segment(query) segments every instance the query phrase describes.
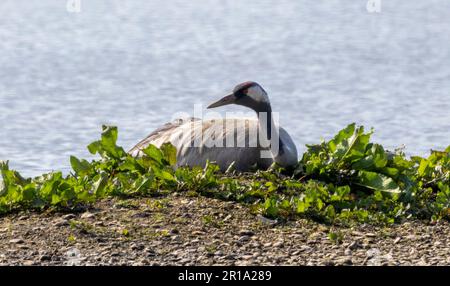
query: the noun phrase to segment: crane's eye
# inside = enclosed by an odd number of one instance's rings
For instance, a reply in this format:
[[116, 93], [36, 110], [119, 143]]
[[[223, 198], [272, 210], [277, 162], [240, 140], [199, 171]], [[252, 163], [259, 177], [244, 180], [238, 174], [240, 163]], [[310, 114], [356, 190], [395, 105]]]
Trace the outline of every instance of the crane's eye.
[[242, 89], [235, 92], [235, 96], [238, 98], [241, 98], [247, 95], [248, 91], [248, 89], [246, 88], [244, 89]]

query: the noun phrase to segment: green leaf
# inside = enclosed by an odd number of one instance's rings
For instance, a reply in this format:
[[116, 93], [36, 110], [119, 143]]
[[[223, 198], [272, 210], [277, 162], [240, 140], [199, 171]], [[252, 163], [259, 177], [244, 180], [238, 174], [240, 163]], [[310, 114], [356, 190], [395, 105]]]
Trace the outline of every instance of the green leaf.
[[61, 192], [61, 197], [63, 201], [67, 202], [76, 199], [76, 195], [75, 191], [71, 188], [68, 188]]
[[324, 212], [327, 218], [334, 219], [336, 215], [336, 213], [335, 209], [333, 205], [329, 205], [325, 208]]
[[450, 144], [445, 150], [446, 153], [450, 154]]
[[277, 216], [279, 211], [278, 212], [277, 200], [274, 198], [267, 198], [265, 201], [264, 206], [265, 214], [270, 217], [275, 217]]
[[289, 210], [291, 208], [291, 204], [289, 200], [283, 199], [285, 200], [282, 200], [279, 206], [281, 208], [285, 210]]
[[422, 159], [419, 166], [418, 171], [417, 171], [419, 176], [424, 176], [428, 167], [429, 163], [430, 162], [426, 159]]
[[101, 148], [101, 144], [100, 141], [96, 141], [91, 143], [87, 146], [87, 148], [91, 154], [95, 154], [94, 155], [100, 152]]
[[51, 204], [54, 205], [58, 205], [62, 200], [61, 196], [58, 194], [52, 194], [51, 199]]
[[137, 194], [138, 193], [142, 193], [146, 192], [149, 188], [151, 184], [154, 180], [154, 177], [151, 175], [147, 177], [144, 177], [143, 181], [139, 185], [136, 189]]
[[176, 164], [177, 158], [177, 151], [175, 147], [172, 144], [168, 143], [164, 143], [160, 148], [163, 153], [165, 159], [169, 164], [169, 165], [173, 166]]
[[105, 173], [99, 174], [101, 175], [96, 176], [95, 182], [93, 185], [93, 191], [94, 195], [98, 198], [100, 198], [104, 196], [105, 187], [107, 186], [108, 181], [108, 177]]
[[106, 152], [107, 155], [113, 158], [119, 158], [124, 155], [123, 152], [121, 152], [120, 148], [116, 146], [117, 139], [118, 135], [118, 132], [117, 127], [113, 126], [105, 126], [106, 125], [102, 126], [103, 131], [101, 138], [101, 145], [102, 149]]
[[374, 162], [375, 167], [378, 169], [384, 168], [387, 165], [388, 161], [388, 157], [384, 149], [381, 145], [377, 144], [373, 144], [373, 145], [371, 149], [371, 154], [373, 154]]
[[153, 144], [149, 144], [146, 148], [142, 150], [142, 152], [159, 165], [163, 165], [164, 154], [163, 154], [161, 150], [154, 145]]
[[98, 153], [101, 157], [105, 159], [112, 158], [119, 159], [126, 156], [126, 152], [124, 151], [122, 147], [117, 146], [116, 144], [118, 133], [117, 127], [113, 126], [108, 126], [102, 125], [102, 131], [101, 140], [93, 142], [87, 146], [90, 153], [94, 154]]
[[174, 176], [169, 172], [164, 170], [160, 171], [155, 171], [155, 175], [159, 178], [164, 181], [171, 182], [175, 182], [176, 180]]
[[70, 161], [72, 168], [76, 174], [82, 176], [90, 171], [91, 167], [90, 163], [87, 161], [83, 159], [84, 160], [80, 160], [74, 156], [70, 156]]
[[380, 172], [390, 177], [394, 177], [393, 178], [398, 176], [400, 172], [399, 170], [395, 168], [385, 167], [381, 169]]
[[342, 130], [328, 143], [328, 147], [332, 155], [330, 156], [333, 158], [332, 162], [335, 162], [340, 168], [344, 165], [349, 164], [364, 157], [365, 151], [370, 139], [372, 132], [364, 134], [364, 128], [361, 126], [356, 127], [356, 123], [352, 123]]
[[392, 193], [400, 193], [401, 191], [399, 187], [392, 178], [386, 176], [378, 173], [366, 171], [358, 171], [358, 178], [359, 180], [357, 184], [365, 187], [371, 189]]
[[299, 201], [297, 204], [297, 210], [296, 208], [297, 213], [304, 213], [308, 210], [309, 206], [309, 203], [304, 201]]
[[352, 123], [342, 130], [338, 132], [338, 133], [328, 144], [329, 149], [332, 153], [337, 152], [339, 147], [341, 147], [341, 151], [342, 155], [347, 151], [343, 147], [343, 142], [347, 142], [354, 133], [356, 124]]
[[23, 188], [22, 193], [22, 199], [26, 202], [31, 202], [35, 199], [36, 193], [35, 195], [36, 191], [35, 184], [33, 183], [31, 184], [29, 184]]

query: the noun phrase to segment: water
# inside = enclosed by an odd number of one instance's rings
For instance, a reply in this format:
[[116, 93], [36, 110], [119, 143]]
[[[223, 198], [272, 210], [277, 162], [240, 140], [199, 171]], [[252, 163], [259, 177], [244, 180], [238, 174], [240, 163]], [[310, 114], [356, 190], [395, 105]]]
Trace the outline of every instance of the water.
[[[306, 143], [318, 143], [322, 137], [327, 139], [352, 121], [376, 129], [375, 140], [390, 148], [406, 145], [408, 154], [426, 155], [430, 148], [441, 149], [450, 144], [450, 64], [450, 0], [421, 1], [382, 0], [381, 13], [367, 13], [366, 0], [350, 1], [249, 1], [199, 0], [143, 1], [81, 0], [81, 13], [68, 13], [65, 0], [2, 0], [0, 4], [0, 159], [10, 160], [12, 166], [27, 175], [35, 175], [52, 170], [69, 170], [68, 156], [90, 157], [85, 146], [99, 137], [101, 124], [114, 124], [120, 128], [119, 144], [128, 149], [155, 128], [169, 120], [176, 111], [193, 112], [193, 103], [211, 103], [227, 92], [237, 83], [248, 80], [256, 80], [268, 91], [275, 111], [279, 111], [281, 124], [291, 133], [301, 153]], [[240, 108], [224, 108], [223, 112]]]

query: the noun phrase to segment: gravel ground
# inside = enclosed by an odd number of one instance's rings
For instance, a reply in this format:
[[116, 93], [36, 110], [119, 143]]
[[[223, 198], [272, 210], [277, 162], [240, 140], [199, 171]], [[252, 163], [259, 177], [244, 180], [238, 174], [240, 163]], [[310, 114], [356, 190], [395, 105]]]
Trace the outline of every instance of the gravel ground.
[[164, 198], [141, 198], [126, 200], [107, 200], [97, 203], [94, 207], [78, 213], [18, 213], [0, 217], [0, 265], [450, 265], [450, 226], [445, 221], [434, 225], [425, 222], [415, 221], [387, 227], [378, 227], [363, 225], [352, 227], [329, 226], [305, 220], [282, 223], [252, 214], [248, 208], [239, 204], [201, 197], [189, 197], [177, 193]]

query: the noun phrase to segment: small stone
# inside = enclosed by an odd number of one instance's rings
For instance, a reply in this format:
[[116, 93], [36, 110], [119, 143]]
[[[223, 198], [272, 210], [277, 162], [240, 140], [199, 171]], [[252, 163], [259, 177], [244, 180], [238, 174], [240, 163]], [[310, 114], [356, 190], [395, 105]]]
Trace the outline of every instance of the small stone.
[[393, 242], [395, 244], [397, 244], [401, 239], [401, 237], [397, 237]]
[[66, 256], [69, 257], [79, 257], [81, 255], [80, 251], [76, 248], [70, 248], [70, 249], [66, 251]]
[[226, 216], [223, 220], [223, 222], [226, 222], [232, 218], [232, 215], [230, 215]]
[[379, 249], [375, 248], [373, 248], [369, 249], [366, 253], [366, 256], [370, 258], [380, 256], [380, 252], [381, 253]]
[[144, 249], [144, 245], [140, 244], [133, 243], [130, 248], [133, 250], [142, 250]]
[[244, 243], [249, 241], [250, 240], [250, 236], [246, 235], [241, 236], [238, 240], [238, 242]]
[[283, 248], [284, 246], [284, 242], [282, 241], [278, 241], [274, 243], [273, 246], [274, 247]]
[[355, 236], [359, 236], [360, 237], [366, 235], [362, 232], [358, 231], [352, 231], [352, 235]]
[[51, 256], [47, 255], [43, 254], [45, 255], [40, 256], [39, 260], [42, 261], [50, 261], [51, 260]]
[[277, 224], [277, 220], [273, 220], [260, 215], [258, 215], [257, 218], [261, 223], [269, 225], [273, 225]]
[[261, 248], [261, 245], [258, 241], [254, 241], [251, 245], [253, 248], [257, 249]]
[[140, 262], [134, 262], [130, 265], [133, 266], [142, 266], [144, 265]]
[[56, 221], [53, 225], [57, 227], [69, 225], [69, 222], [67, 220], [63, 219]]
[[296, 256], [296, 255], [300, 254], [301, 250], [296, 250], [291, 253], [292, 256]]
[[367, 239], [364, 239], [363, 243], [367, 245], [373, 244], [374, 242], [374, 240], [370, 238], [365, 238]]
[[311, 247], [306, 245], [302, 245], [300, 248], [301, 251], [303, 251], [307, 252], [313, 249]]
[[12, 244], [23, 244], [24, 242], [24, 240], [19, 238], [15, 239], [11, 239], [9, 242]]
[[76, 215], [72, 214], [67, 214], [63, 216], [62, 215], [62, 219], [66, 220], [70, 220], [76, 218]]
[[351, 249], [347, 248], [346, 250], [345, 248], [344, 254], [348, 256], [351, 256], [352, 254], [352, 253]]
[[239, 235], [244, 236], [253, 236], [255, 233], [253, 231], [249, 230], [240, 230], [239, 233]]
[[251, 255], [255, 258], [262, 256], [261, 255], [261, 253], [260, 252], [256, 252]]
[[88, 212], [86, 212], [81, 215], [81, 219], [93, 219], [95, 216], [95, 214]]
[[344, 257], [340, 259], [337, 262], [337, 264], [342, 265], [353, 265], [352, 259], [349, 257]]
[[144, 211], [142, 212], [138, 212], [132, 215], [131, 217], [136, 218], [145, 218], [150, 216], [151, 215], [148, 211]]
[[151, 249], [148, 249], [146, 252], [147, 256], [149, 257], [153, 257], [157, 255], [155, 251]]
[[235, 255], [231, 254], [224, 256], [224, 259], [229, 260], [233, 260], [237, 257]]
[[351, 250], [354, 250], [359, 248], [363, 246], [357, 241], [352, 241], [354, 242], [351, 242], [347, 248]]

